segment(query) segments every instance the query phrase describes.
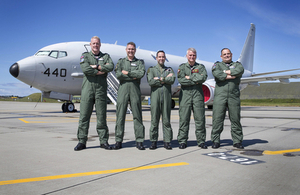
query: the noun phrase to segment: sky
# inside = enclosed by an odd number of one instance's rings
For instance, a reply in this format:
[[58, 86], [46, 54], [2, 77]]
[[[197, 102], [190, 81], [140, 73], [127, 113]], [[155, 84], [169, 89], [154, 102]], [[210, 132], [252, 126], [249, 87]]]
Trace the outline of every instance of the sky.
[[240, 54], [250, 27], [250, 23], [254, 23], [256, 27], [256, 35], [254, 55], [254, 72], [258, 73], [290, 69], [300, 68], [297, 57], [300, 50], [300, 0], [166, 0], [154, 0], [148, 1], [134, 0], [128, 1], [116, 0], [86, 1], [72, 0], [54, 0], [50, 1], [30, 0], [0, 0], [0, 54], [1, 58], [0, 65], [0, 95], [12, 95], [25, 96], [41, 91], [32, 88], [10, 75], [9, 69], [12, 64], [26, 57], [34, 55], [40, 48], [56, 43], [74, 41], [89, 41], [92, 36], [96, 35], [100, 37], [102, 43], [116, 43], [120, 45], [126, 45], [129, 41], [133, 41], [142, 49], [154, 51], [162, 49], [168, 54], [184, 56], [188, 47], [194, 47], [197, 51], [198, 59], [211, 62], [220, 60], [220, 50], [225, 47], [230, 48], [233, 54], [233, 60], [237, 60]]

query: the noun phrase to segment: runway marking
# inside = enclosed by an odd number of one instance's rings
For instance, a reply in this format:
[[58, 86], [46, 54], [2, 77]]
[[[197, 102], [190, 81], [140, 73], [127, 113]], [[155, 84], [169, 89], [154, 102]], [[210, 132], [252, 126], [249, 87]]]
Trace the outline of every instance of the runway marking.
[[20, 118], [18, 119], [25, 123], [31, 123], [23, 119]]
[[286, 150], [272, 151], [265, 150], [263, 153], [263, 154], [270, 155], [274, 155], [288, 153], [296, 152], [300, 152], [300, 148], [298, 149], [294, 149]]
[[260, 163], [265, 163], [264, 161], [256, 160], [257, 159], [246, 158], [242, 156], [238, 156], [236, 155], [230, 154], [227, 152], [212, 152], [214, 153], [202, 154], [208, 156], [217, 158], [222, 160], [226, 160], [230, 162], [236, 163], [242, 165], [252, 165]]
[[20, 179], [14, 180], [0, 181], [0, 185], [7, 185], [12, 184], [23, 183], [39, 181], [51, 180], [67, 178], [78, 177], [94, 175], [106, 174], [123, 172], [130, 171], [134, 171], [152, 169], [161, 168], [179, 166], [188, 165], [190, 164], [185, 162], [181, 162], [179, 163], [164, 164], [158, 165], [153, 165], [137, 167], [128, 168], [120, 169], [109, 170], [92, 172], [79, 173], [51, 176], [40, 177], [32, 178]]
[[18, 119], [25, 123], [45, 123], [47, 122], [39, 121], [28, 121], [21, 118]]

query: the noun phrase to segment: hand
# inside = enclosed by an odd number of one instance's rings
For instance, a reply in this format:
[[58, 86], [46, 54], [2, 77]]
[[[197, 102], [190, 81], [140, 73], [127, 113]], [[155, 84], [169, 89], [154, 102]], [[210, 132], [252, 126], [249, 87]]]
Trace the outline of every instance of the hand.
[[230, 70], [226, 70], [225, 72], [227, 75], [231, 75], [231, 71]]
[[89, 65], [93, 68], [96, 69], [97, 67], [97, 65]]
[[96, 75], [101, 75], [105, 74], [105, 72], [98, 71]]
[[190, 79], [190, 76], [185, 76], [186, 79]]
[[226, 79], [235, 79], [236, 77], [235, 76], [227, 75]]
[[171, 73], [166, 76], [169, 77], [173, 76], [173, 73]]
[[156, 80], [160, 79], [157, 77], [152, 78], [155, 80]]
[[124, 75], [128, 75], [128, 71], [122, 70], [122, 72]]

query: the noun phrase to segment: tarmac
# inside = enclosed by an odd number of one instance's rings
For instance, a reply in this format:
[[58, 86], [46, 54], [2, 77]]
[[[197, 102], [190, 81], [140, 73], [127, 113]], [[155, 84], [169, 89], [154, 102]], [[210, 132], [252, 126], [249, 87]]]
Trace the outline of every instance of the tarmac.
[[[10, 102], [0, 101], [0, 153], [1, 157], [0, 166], [0, 194], [21, 194], [25, 195], [44, 194], [106, 194], [121, 195], [185, 194], [194, 195], [203, 194], [207, 195], [214, 194], [300, 194], [300, 107], [242, 107], [242, 117], [241, 122], [243, 126], [245, 150], [239, 150], [233, 147], [230, 131], [230, 122], [227, 115], [225, 121], [224, 130], [221, 136], [221, 148], [212, 150], [210, 138], [212, 126], [212, 111], [206, 109], [207, 149], [202, 149], [197, 146], [195, 135], [195, 126], [193, 118], [191, 118], [188, 145], [187, 149], [179, 149], [177, 139], [179, 123], [178, 107], [172, 110], [171, 121], [174, 137], [172, 144], [173, 150], [167, 150], [163, 148], [162, 130], [160, 125], [158, 149], [150, 151], [149, 130], [151, 122], [150, 105], [143, 106], [143, 120], [146, 132], [145, 141], [146, 150], [141, 151], [136, 148], [133, 126], [132, 115], [127, 113], [125, 127], [125, 135], [122, 150], [105, 150], [99, 147], [99, 141], [96, 131], [96, 116], [94, 111], [91, 119], [87, 149], [80, 151], [73, 151], [78, 141], [76, 136], [78, 126], [79, 112], [73, 113], [61, 113], [61, 103], [46, 103]], [[108, 105], [107, 120], [110, 134], [109, 143], [114, 145], [114, 131], [116, 118], [114, 105]], [[75, 104], [76, 108], [80, 110], [80, 104]]]

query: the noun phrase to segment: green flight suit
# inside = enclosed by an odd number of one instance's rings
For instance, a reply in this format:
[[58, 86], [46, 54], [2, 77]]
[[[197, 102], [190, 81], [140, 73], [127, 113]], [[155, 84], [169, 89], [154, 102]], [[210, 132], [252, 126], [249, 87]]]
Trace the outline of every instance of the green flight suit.
[[[239, 86], [241, 77], [244, 72], [244, 68], [240, 62], [232, 62], [229, 64], [222, 62], [216, 62], [212, 68], [212, 72], [216, 82], [214, 98], [213, 107], [213, 120], [211, 136], [211, 140], [216, 143], [220, 143], [220, 135], [223, 130], [224, 121], [226, 112], [226, 108], [228, 108], [229, 118], [231, 122], [231, 135], [233, 140], [233, 144], [242, 143], [243, 139], [243, 135], [242, 128], [240, 121], [240, 114], [241, 110], [240, 103], [240, 93]], [[224, 71], [229, 70], [231, 71], [231, 76], [235, 76], [235, 79], [226, 79], [227, 75]]]
[[[94, 56], [93, 52], [87, 52], [82, 54], [81, 58], [80, 63], [81, 68], [84, 74], [81, 93], [80, 110], [80, 115], [77, 136], [80, 143], [86, 144], [88, 134], [90, 119], [93, 109], [94, 103], [95, 105], [97, 120], [97, 132], [99, 136], [100, 144], [103, 144], [107, 142], [109, 136], [108, 133], [108, 129], [106, 121], [107, 99], [107, 83], [106, 78], [108, 72], [112, 71], [114, 67], [113, 61], [108, 54], [100, 52], [98, 56]], [[97, 65], [97, 64], [101, 66], [101, 71], [106, 73], [102, 75], [96, 75], [98, 71], [89, 65]]]
[[[173, 134], [170, 122], [170, 118], [172, 99], [172, 94], [171, 87], [175, 80], [175, 75], [173, 69], [170, 67], [162, 66], [158, 63], [157, 65], [148, 69], [147, 74], [147, 78], [148, 82], [151, 87], [151, 98], [150, 96], [151, 104], [151, 117], [150, 138], [150, 142], [154, 142], [158, 141], [158, 129], [159, 125], [160, 115], [162, 116], [163, 137], [163, 141], [167, 143], [171, 142], [173, 138]], [[155, 77], [162, 78], [163, 81], [152, 79]], [[168, 77], [167, 76], [172, 73], [172, 76]]]
[[[115, 139], [116, 142], [122, 142], [124, 136], [125, 118], [129, 101], [131, 106], [133, 117], [135, 137], [136, 137], [136, 142], [143, 142], [145, 135], [145, 128], [143, 124], [141, 102], [140, 80], [144, 76], [145, 72], [145, 68], [144, 61], [139, 59], [135, 58], [130, 62], [127, 57], [120, 59], [119, 60], [115, 68], [116, 77], [120, 82], [117, 99], [116, 114]], [[128, 75], [123, 74], [122, 70], [128, 71]]]
[[[197, 63], [194, 64], [194, 66], [190, 66], [188, 62], [180, 65], [177, 74], [178, 80], [181, 85], [181, 89], [179, 97], [179, 115], [180, 119], [179, 130], [177, 139], [178, 139], [179, 144], [187, 144], [191, 111], [193, 110], [195, 125], [195, 132], [198, 145], [205, 142], [206, 137], [205, 118], [205, 111], [204, 96], [202, 88], [202, 83], [204, 83], [207, 78], [207, 72], [204, 65]], [[186, 79], [185, 76], [190, 76], [190, 79]]]

